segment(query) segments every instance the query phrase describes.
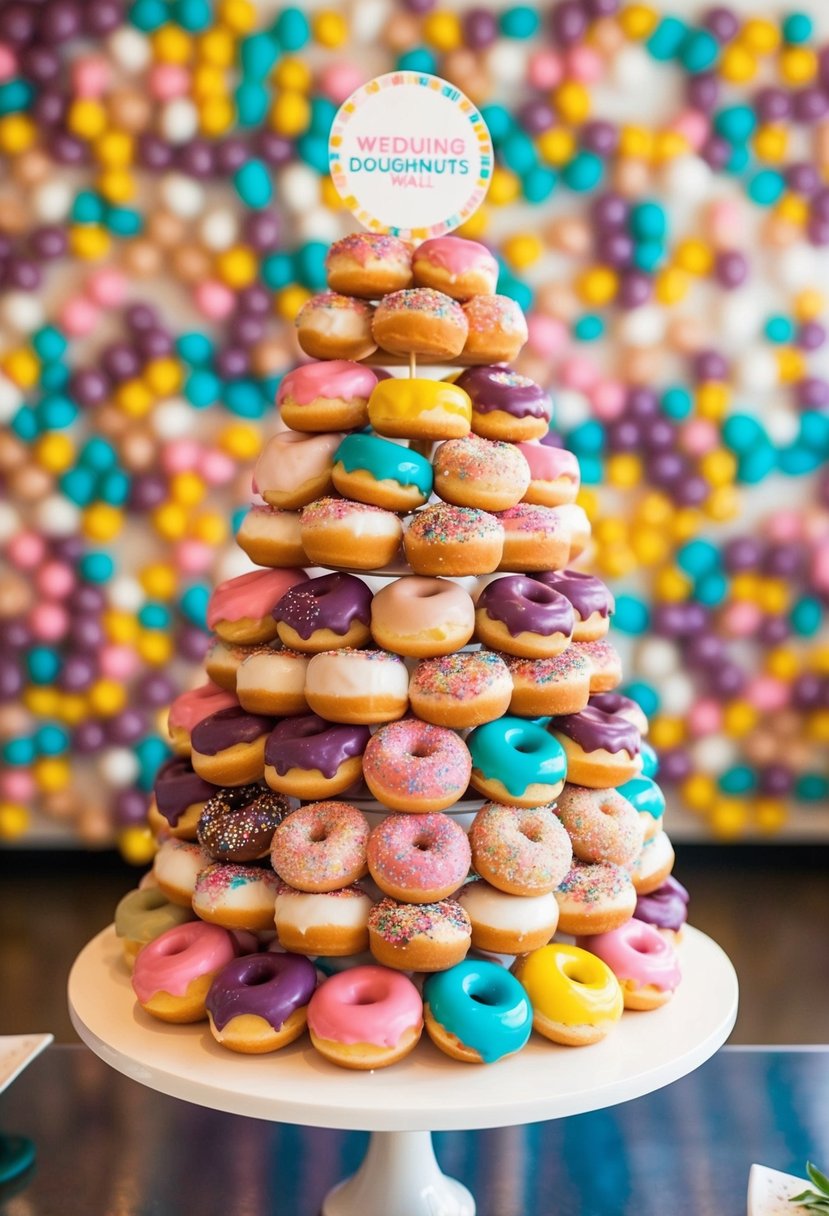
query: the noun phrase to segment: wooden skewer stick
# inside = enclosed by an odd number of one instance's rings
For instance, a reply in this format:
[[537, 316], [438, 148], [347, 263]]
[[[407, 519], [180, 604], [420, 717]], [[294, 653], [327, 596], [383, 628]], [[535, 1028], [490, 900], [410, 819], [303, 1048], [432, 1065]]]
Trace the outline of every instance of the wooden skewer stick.
[[409, 352], [409, 377], [414, 378], [416, 374], [416, 356], [414, 352]]

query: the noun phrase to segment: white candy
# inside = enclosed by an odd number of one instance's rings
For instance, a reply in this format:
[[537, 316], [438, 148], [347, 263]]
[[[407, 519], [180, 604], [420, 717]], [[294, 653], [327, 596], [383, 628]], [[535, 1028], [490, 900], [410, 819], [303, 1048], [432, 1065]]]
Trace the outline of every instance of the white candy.
[[0, 543], [6, 543], [20, 530], [21, 522], [19, 512], [9, 503], [0, 502]]
[[642, 677], [652, 680], [662, 680], [674, 674], [680, 666], [680, 657], [675, 644], [666, 638], [650, 637], [640, 642], [636, 648], [636, 665], [637, 671]]
[[281, 173], [279, 180], [279, 189], [280, 199], [290, 212], [297, 215], [319, 207], [320, 196], [320, 183], [318, 175], [308, 166], [297, 163], [289, 166]]
[[764, 411], [762, 417], [764, 427], [769, 437], [777, 447], [789, 445], [795, 441], [799, 433], [799, 419], [794, 410], [780, 407]]
[[98, 759], [97, 768], [102, 778], [115, 788], [123, 788], [133, 785], [139, 774], [139, 762], [133, 753], [126, 748], [118, 747], [106, 750]]
[[328, 244], [332, 243], [341, 236], [341, 226], [337, 214], [325, 208], [317, 207], [300, 216], [297, 223], [297, 234], [300, 240], [305, 241], [314, 240]]
[[738, 756], [737, 749], [731, 740], [716, 734], [705, 737], [693, 744], [691, 751], [695, 767], [704, 772], [715, 775], [719, 775], [735, 763]]
[[715, 329], [736, 346], [741, 346], [758, 336], [763, 313], [762, 306], [755, 293], [747, 289], [738, 291], [719, 293], [714, 304]]
[[613, 84], [623, 91], [630, 91], [635, 95], [649, 87], [648, 82], [654, 79], [654, 64], [643, 48], [637, 45], [626, 44], [613, 57], [610, 75]]
[[249, 572], [258, 568], [242, 550], [234, 546], [222, 554], [217, 563], [216, 582], [221, 582]]
[[162, 107], [159, 121], [160, 131], [163, 137], [173, 144], [182, 144], [194, 138], [198, 131], [199, 120], [198, 111], [194, 103], [188, 98], [173, 98]]
[[202, 186], [191, 178], [179, 173], [166, 173], [161, 179], [159, 187], [160, 200], [173, 214], [185, 219], [192, 219], [199, 215], [205, 204], [205, 192]]
[[587, 400], [583, 394], [570, 390], [563, 389], [556, 392], [555, 403], [555, 414], [556, 424], [565, 431], [569, 431], [589, 420], [591, 416], [591, 410]]
[[802, 242], [781, 251], [776, 260], [774, 275], [781, 287], [791, 290], [797, 290], [808, 287], [818, 287], [822, 281], [822, 270], [825, 270], [825, 262], [813, 247]]
[[0, 320], [13, 330], [20, 334], [28, 334], [43, 326], [45, 319], [45, 312], [43, 303], [39, 296], [34, 293], [22, 291], [12, 291], [0, 296]]
[[64, 537], [77, 533], [80, 523], [80, 509], [61, 494], [53, 494], [37, 503], [33, 513], [35, 526], [45, 535], [51, 537]]
[[18, 386], [0, 372], [0, 425], [5, 425], [9, 423], [24, 402], [24, 397]]
[[660, 711], [668, 716], [681, 717], [688, 713], [696, 698], [694, 683], [684, 672], [675, 672], [660, 682], [659, 688], [660, 704]]
[[147, 597], [139, 581], [128, 575], [121, 575], [112, 580], [107, 589], [107, 595], [110, 605], [117, 610], [129, 613], [135, 613], [143, 606]]
[[758, 345], [749, 347], [735, 362], [733, 372], [735, 382], [740, 389], [749, 392], [768, 392], [776, 386], [778, 381], [778, 372], [777, 361], [772, 350], [764, 346]]
[[204, 216], [199, 226], [199, 234], [202, 244], [207, 248], [213, 251], [222, 251], [231, 247], [238, 238], [239, 224], [237, 215], [228, 208], [217, 208]]
[[154, 431], [160, 439], [169, 440], [182, 438], [194, 433], [198, 425], [197, 416], [190, 405], [184, 399], [176, 397], [159, 404], [153, 412], [150, 420]]
[[350, 7], [349, 24], [352, 39], [359, 44], [371, 44], [379, 40], [386, 22], [391, 13], [391, 5], [385, 0], [358, 0]]
[[487, 67], [494, 80], [505, 87], [513, 87], [523, 83], [526, 75], [526, 68], [528, 51], [522, 44], [505, 40], [497, 40], [488, 51], [486, 58]]
[[705, 198], [710, 187], [711, 171], [708, 165], [701, 158], [691, 155], [673, 158], [667, 162], [662, 172], [662, 182], [666, 192], [687, 204], [697, 203]]
[[31, 197], [33, 209], [39, 221], [45, 224], [55, 224], [65, 219], [68, 215], [72, 204], [73, 194], [70, 184], [66, 181], [61, 179], [51, 179], [40, 184], [33, 192]]
[[623, 343], [636, 347], [648, 347], [656, 345], [664, 339], [666, 324], [666, 315], [663, 310], [652, 306], [645, 306], [628, 311], [618, 319], [617, 328], [618, 337]]
[[151, 61], [152, 53], [149, 40], [136, 29], [129, 26], [122, 26], [110, 35], [107, 41], [109, 52], [119, 67], [129, 73], [138, 73], [145, 69]]

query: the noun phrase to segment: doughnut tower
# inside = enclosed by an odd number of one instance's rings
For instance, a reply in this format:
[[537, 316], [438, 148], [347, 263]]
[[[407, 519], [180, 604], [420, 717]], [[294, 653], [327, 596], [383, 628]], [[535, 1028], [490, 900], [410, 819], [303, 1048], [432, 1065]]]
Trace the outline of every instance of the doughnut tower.
[[[142, 1005], [156, 1016], [185, 1021], [209, 1015], [216, 1038], [237, 1051], [272, 1051], [305, 1030], [322, 1054], [351, 1068], [391, 1064], [417, 1043], [422, 1024], [407, 978], [398, 1028], [386, 1005], [397, 997], [406, 972], [421, 978], [425, 1028], [449, 1056], [488, 1063], [521, 1048], [532, 1028], [553, 1041], [579, 1045], [601, 1038], [622, 1014], [667, 1002], [680, 979], [674, 945], [685, 919], [686, 892], [669, 876], [675, 858], [663, 825], [654, 754], [642, 739], [648, 723], [636, 704], [618, 692], [622, 664], [606, 636], [614, 600], [603, 582], [572, 567], [590, 545], [590, 524], [577, 502], [579, 464], [570, 453], [547, 442], [553, 407], [548, 393], [510, 368], [528, 333], [521, 309], [495, 291], [498, 267], [485, 247], [453, 236], [427, 240], [417, 248], [388, 235], [355, 234], [333, 244], [327, 258], [329, 290], [309, 300], [297, 317], [298, 339], [311, 360], [283, 380], [278, 395], [280, 424], [255, 468], [253, 503], [237, 541], [259, 569], [219, 585], [207, 613], [215, 639], [205, 662], [208, 682], [177, 700], [168, 720], [175, 757], [161, 767], [149, 820], [159, 840], [151, 884], [125, 898], [116, 917]], [[168, 937], [225, 933], [221, 965], [204, 964], [195, 977], [164, 980]], [[158, 991], [202, 985], [194, 1016], [159, 1012]], [[382, 1011], [357, 1029], [341, 1030], [336, 1012], [356, 1006]], [[238, 1029], [243, 1014], [260, 1029], [241, 1044]], [[316, 991], [305, 958], [295, 969], [292, 956], [316, 958]]]

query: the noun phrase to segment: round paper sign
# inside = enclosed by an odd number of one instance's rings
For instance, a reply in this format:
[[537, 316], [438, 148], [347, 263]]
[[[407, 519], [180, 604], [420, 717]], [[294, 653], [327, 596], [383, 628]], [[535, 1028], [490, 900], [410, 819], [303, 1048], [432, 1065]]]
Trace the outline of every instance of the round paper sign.
[[340, 108], [333, 123], [328, 147], [331, 177], [346, 206], [366, 228], [407, 238], [422, 239], [442, 235], [456, 228], [474, 213], [485, 197], [492, 169], [492, 148], [489, 132], [476, 106], [457, 88], [436, 76], [404, 70], [377, 77], [357, 90]]

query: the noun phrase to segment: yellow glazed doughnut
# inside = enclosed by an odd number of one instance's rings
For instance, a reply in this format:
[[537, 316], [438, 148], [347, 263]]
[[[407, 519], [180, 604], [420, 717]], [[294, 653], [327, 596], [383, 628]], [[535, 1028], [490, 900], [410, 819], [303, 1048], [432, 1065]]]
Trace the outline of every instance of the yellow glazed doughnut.
[[372, 335], [373, 308], [363, 300], [329, 291], [315, 295], [302, 306], [296, 318], [297, 335], [300, 346], [305, 353], [316, 359], [360, 360], [376, 351], [377, 343]]
[[581, 1046], [600, 1041], [621, 1017], [623, 1010], [623, 996], [619, 983], [610, 968], [598, 958], [579, 947], [552, 943], [522, 957], [514, 965], [513, 972], [526, 989], [533, 1007], [533, 1025], [537, 1032], [554, 1042], [572, 1046]]
[[379, 302], [372, 321], [372, 337], [382, 349], [391, 353], [406, 356], [413, 354], [426, 358], [441, 360], [450, 359], [460, 354], [467, 339], [468, 323], [462, 307], [444, 293], [426, 288], [415, 288], [391, 293]]
[[516, 506], [497, 512], [497, 517], [504, 530], [504, 547], [499, 569], [520, 572], [554, 571], [566, 565], [570, 554], [570, 535], [556, 514], [556, 509], [519, 502]]
[[440, 440], [465, 437], [470, 431], [472, 409], [469, 397], [462, 389], [451, 383], [417, 378], [401, 379], [389, 378], [378, 383], [369, 400], [368, 410], [370, 423], [377, 433], [386, 437], [431, 440]]

